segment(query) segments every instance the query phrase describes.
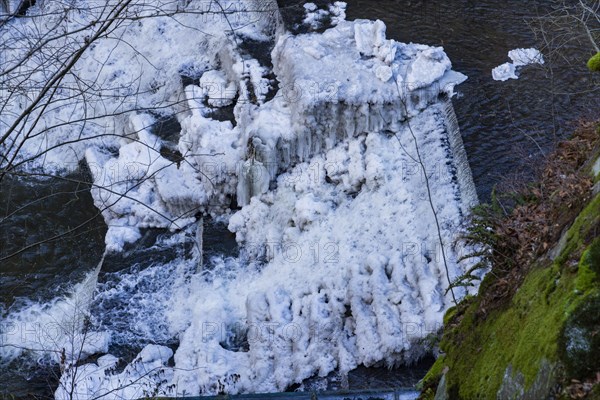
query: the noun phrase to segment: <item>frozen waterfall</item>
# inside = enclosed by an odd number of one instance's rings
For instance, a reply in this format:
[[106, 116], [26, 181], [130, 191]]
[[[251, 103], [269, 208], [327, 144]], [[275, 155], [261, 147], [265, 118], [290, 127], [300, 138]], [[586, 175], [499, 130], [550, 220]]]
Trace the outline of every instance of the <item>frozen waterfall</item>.
[[[193, 275], [165, 281], [162, 304], [134, 303], [152, 308], [146, 323], [150, 327], [161, 309], [161, 325], [179, 345], [174, 349], [150, 343], [123, 369], [115, 355], [103, 354], [95, 361], [66, 367], [55, 398], [70, 398], [67, 388], [77, 385], [76, 398], [134, 398], [150, 394], [170, 396], [281, 391], [312, 376], [347, 372], [361, 365], [392, 365], [416, 361], [430, 350], [424, 338], [440, 329], [444, 312], [453, 304], [447, 286], [469, 267], [460, 259], [466, 249], [456, 241], [464, 219], [477, 198], [451, 101], [455, 87], [467, 78], [454, 70], [442, 48], [387, 40], [383, 21], [344, 21], [343, 3], [335, 2], [335, 25], [321, 33], [289, 34], [272, 20], [233, 21], [241, 32], [235, 41], [227, 34], [231, 21], [204, 21], [191, 12], [178, 21], [165, 17], [142, 19], [134, 27], [116, 31], [128, 44], [100, 41], [82, 59], [82, 74], [109, 80], [117, 87], [139, 78], [144, 95], [118, 103], [91, 103], [90, 114], [112, 107], [116, 111], [85, 130], [76, 126], [36, 137], [23, 151], [33, 154], [42, 146], [82, 135], [90, 139], [73, 144], [68, 156], [49, 150], [47, 159], [72, 163], [84, 157], [93, 177], [92, 195], [109, 228], [106, 237], [107, 251], [118, 252], [141, 238], [143, 228], [168, 229], [176, 235], [187, 230], [196, 232], [196, 243], [201, 247], [203, 216], [226, 221], [240, 248], [240, 255], [216, 265], [202, 265], [202, 249], [198, 249]], [[252, 56], [237, 45], [244, 39], [273, 45], [269, 63]], [[174, 138], [163, 138], [152, 129], [164, 115], [176, 117], [181, 129]], [[54, 112], [41, 118], [48, 127], [81, 111], [66, 101], [62, 109], [59, 98]], [[106, 353], [112, 332], [95, 332], [102, 340], [99, 352]], [[191, 37], [182, 25], [202, 27]], [[160, 52], [153, 44], [160, 30]], [[139, 63], [123, 67], [122, 59]], [[151, 49], [140, 56], [133, 49]], [[445, 249], [446, 261], [441, 258], [441, 245]]]
[[[197, 167], [216, 153], [220, 166], [209, 181], [196, 178], [195, 194], [185, 200], [213, 213], [225, 207], [228, 196], [235, 195], [242, 208], [229, 218], [229, 229], [235, 232], [242, 251], [235, 276], [215, 283], [197, 276], [187, 285], [176, 288], [173, 303], [167, 306], [174, 335], [179, 335], [180, 343], [174, 354], [175, 368], [165, 365], [171, 351], [164, 349], [164, 357], [148, 356], [148, 368], [160, 365], [169, 384], [159, 385], [160, 392], [168, 395], [280, 391], [315, 374], [323, 376], [333, 371], [344, 373], [360, 365], [393, 364], [415, 361], [429, 350], [422, 340], [439, 329], [444, 311], [452, 304], [446, 288], [466, 267], [459, 262], [461, 247], [454, 243], [463, 217], [477, 200], [470, 172], [449, 98], [464, 76], [451, 70], [450, 61], [440, 48], [394, 42], [385, 38], [385, 26], [379, 21], [342, 22], [322, 34], [280, 35], [271, 56], [280, 89], [271, 100], [256, 104], [238, 101], [234, 108], [237, 124], [210, 119], [203, 99], [209, 98], [200, 87], [185, 88], [189, 111], [180, 118], [183, 129], [179, 146], [182, 153], [204, 154], [188, 158]], [[415, 145], [422, 154], [448, 258], [448, 270], [443, 262], [422, 168], [416, 161]], [[131, 371], [105, 374], [108, 366], [85, 366], [104, 388], [139, 377]], [[193, 170], [184, 165], [167, 178], [171, 185], [193, 188], [187, 175]], [[222, 74], [224, 87], [241, 82], [241, 76]], [[225, 344], [234, 339], [246, 343], [246, 349], [232, 348]], [[173, 209], [168, 198], [163, 198], [165, 212]], [[155, 193], [161, 193], [160, 177], [155, 178]], [[144, 352], [136, 362], [146, 366]], [[158, 347], [143, 350], [158, 355]], [[144, 387], [158, 384], [151, 379]]]

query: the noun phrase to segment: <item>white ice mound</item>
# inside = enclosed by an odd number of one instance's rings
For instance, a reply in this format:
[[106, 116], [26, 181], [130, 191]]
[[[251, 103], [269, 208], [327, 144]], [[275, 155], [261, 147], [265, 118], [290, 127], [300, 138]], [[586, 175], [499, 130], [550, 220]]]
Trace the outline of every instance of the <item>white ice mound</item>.
[[131, 137], [131, 141], [121, 146], [117, 157], [113, 157], [104, 150], [91, 148], [86, 151], [86, 159], [94, 180], [92, 192], [96, 206], [100, 209], [108, 226], [106, 237], [107, 250], [120, 251], [125, 243], [134, 242], [140, 237], [139, 228], [156, 227], [167, 227], [173, 229], [180, 229], [196, 221], [190, 206], [204, 203], [207, 198], [204, 188], [196, 183], [196, 171], [185, 163], [177, 165], [161, 156], [160, 151], [162, 143], [160, 139], [148, 131], [153, 122], [152, 118], [145, 114], [131, 115], [126, 134]]
[[[96, 185], [92, 193], [109, 226], [106, 242], [110, 250], [120, 250], [124, 244], [139, 239], [139, 228], [156, 227], [179, 229], [193, 222], [196, 212], [220, 213], [231, 204], [231, 196], [236, 196], [239, 206], [247, 205], [253, 196], [264, 193], [280, 173], [331, 148], [341, 141], [369, 131], [396, 131], [406, 119], [440, 100], [440, 96], [451, 96], [455, 86], [467, 78], [451, 69], [451, 63], [442, 48], [400, 43], [385, 38], [385, 23], [360, 20], [352, 22], [340, 21], [338, 26], [320, 34], [279, 37], [272, 53], [273, 65], [280, 87], [275, 99], [262, 104], [265, 70], [254, 60], [244, 60], [230, 47], [226, 47], [211, 64], [222, 66], [222, 70], [209, 69], [201, 75], [200, 86], [188, 85], [182, 93], [184, 111], [177, 115], [182, 127], [178, 148], [182, 160], [176, 165], [161, 154], [163, 142], [149, 132], [154, 119], [146, 114], [132, 114], [116, 123], [130, 140], [121, 146], [116, 157], [96, 148], [86, 151], [86, 159], [91, 167]], [[223, 106], [233, 102], [236, 95], [240, 96], [235, 106], [236, 125], [210, 118], [209, 106]], [[258, 97], [258, 105], [249, 104], [248, 83]], [[263, 174], [257, 178], [258, 165]], [[249, 174], [248, 163], [254, 166]]]
[[272, 53], [274, 70], [280, 83], [280, 91], [274, 100], [262, 106], [245, 129], [248, 138], [261, 138], [260, 143], [254, 149], [257, 158], [266, 165], [274, 180], [278, 173], [325, 151], [341, 141], [369, 131], [396, 131], [406, 119], [438, 101], [441, 96], [452, 96], [454, 87], [466, 79], [464, 75], [451, 70], [451, 63], [441, 48], [399, 43], [385, 38], [385, 25], [380, 21], [359, 20], [351, 22], [341, 21], [338, 26], [323, 33], [280, 37]]
[[505, 81], [509, 79], [519, 79], [519, 68], [531, 64], [537, 64], [544, 65], [544, 60], [543, 56], [539, 50], [532, 48], [518, 48], [509, 51], [508, 55], [512, 62], [505, 63], [493, 69], [492, 74], [493, 79], [499, 81]]
[[[60, 384], [55, 393], [55, 399], [60, 400], [87, 398], [88, 393], [94, 393], [95, 398], [135, 399], [141, 396], [148, 396], [159, 391], [164, 386], [164, 382], [170, 381], [173, 376], [172, 370], [163, 369], [173, 354], [171, 348], [155, 345], [147, 345], [129, 365], [122, 371], [117, 374], [119, 359], [111, 355], [102, 356], [94, 363], [90, 363], [80, 366], [69, 365], [65, 370], [61, 378], [63, 382], [79, 382], [78, 386], [72, 387]], [[104, 380], [95, 378], [99, 371], [110, 373], [110, 380], [106, 375]]]
[[[417, 106], [420, 110], [443, 93], [451, 94], [454, 86], [465, 80], [465, 76], [451, 70], [451, 63], [441, 48], [412, 44], [405, 44], [386, 39], [385, 35], [386, 27], [382, 21], [357, 20], [351, 22], [343, 21], [338, 26], [323, 33], [281, 37], [273, 53], [274, 68], [279, 80], [287, 90], [287, 99], [295, 108], [313, 104], [350, 102], [352, 104], [367, 104], [380, 105], [390, 101], [398, 102], [400, 97], [407, 97], [410, 91], [419, 100], [415, 104], [408, 98], [409, 106]], [[389, 67], [395, 78], [386, 80], [378, 77], [378, 71]], [[402, 115], [403, 111], [400, 107], [398, 112]], [[294, 87], [298, 92], [291, 92]], [[415, 91], [422, 88], [427, 90]]]
[[[447, 286], [467, 268], [459, 260], [464, 248], [455, 241], [465, 213], [477, 200], [449, 97], [465, 76], [451, 70], [451, 63], [441, 48], [387, 41], [383, 22], [344, 21], [323, 33], [280, 37], [271, 55], [280, 88], [274, 99], [263, 104], [236, 104], [236, 127], [209, 118], [197, 96], [206, 96], [200, 87], [188, 86], [185, 93], [189, 108], [181, 119], [183, 131], [179, 147], [183, 154], [223, 154], [224, 171], [210, 185], [189, 170], [172, 167], [167, 178], [153, 178], [156, 190], [133, 188], [132, 197], [153, 193], [163, 212], [174, 213], [177, 195], [193, 204], [220, 203], [226, 194], [236, 193], [242, 208], [229, 218], [229, 226], [240, 244], [241, 256], [226, 267], [194, 276], [191, 281], [173, 289], [172, 303], [167, 304], [171, 334], [180, 339], [172, 367], [161, 356], [151, 359], [153, 374], [146, 374], [138, 386], [132, 364], [125, 369], [129, 375], [112, 371], [110, 363], [89, 364], [80, 386], [88, 398], [107, 393], [116, 399], [107, 389], [120, 382], [141, 395], [153, 388], [156, 395], [187, 395], [279, 391], [314, 375], [324, 376], [333, 371], [347, 372], [360, 365], [390, 364], [415, 361], [428, 350], [422, 339], [441, 328], [443, 314], [453, 302]], [[117, 163], [125, 152], [139, 162], [161, 166], [160, 154], [139, 151], [136, 140], [121, 147]], [[120, 212], [145, 223], [160, 223], [128, 200]], [[163, 180], [178, 189], [171, 198], [157, 190]], [[138, 140], [152, 147], [152, 136], [138, 127]], [[228, 77], [218, 76], [220, 83], [236, 81], [232, 67]], [[199, 157], [185, 157], [195, 167]], [[465, 293], [456, 289], [457, 298]]]

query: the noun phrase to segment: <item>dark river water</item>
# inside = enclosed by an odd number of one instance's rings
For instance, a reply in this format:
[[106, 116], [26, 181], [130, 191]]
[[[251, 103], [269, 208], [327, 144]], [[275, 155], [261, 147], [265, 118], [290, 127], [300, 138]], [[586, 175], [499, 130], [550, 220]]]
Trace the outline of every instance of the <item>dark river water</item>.
[[[458, 88], [459, 94], [454, 103], [478, 193], [482, 200], [487, 200], [492, 189], [503, 177], [513, 174], [528, 175], [532, 168], [558, 139], [566, 136], [579, 118], [598, 118], [599, 112], [600, 85], [586, 69], [585, 62], [592, 54], [591, 46], [574, 31], [575, 38], [558, 54], [546, 59], [546, 66], [530, 66], [523, 70], [520, 79], [501, 82], [492, 80], [491, 69], [508, 61], [507, 51], [519, 47], [539, 47], [545, 55], [549, 52], [537, 41], [531, 29], [536, 17], [548, 12], [547, 1], [508, 0], [501, 2], [491, 0], [413, 1], [388, 0], [384, 1], [349, 0], [347, 18], [382, 19], [386, 24], [388, 37], [401, 41], [443, 46], [453, 63], [454, 68], [470, 78]], [[0, 312], [3, 317], [33, 301], [46, 301], [64, 292], [95, 266], [103, 253], [105, 226], [93, 204], [83, 174], [74, 174], [67, 179], [42, 183], [6, 181], [0, 185]], [[14, 364], [0, 367], [0, 393], [49, 395], [48, 387], [55, 384], [51, 371]], [[139, 266], [158, 260], [163, 262], [181, 252], [189, 251], [189, 245], [183, 244], [181, 249], [154, 253], [133, 248], [126, 255], [108, 260], [99, 284], [109, 285], [119, 271], [134, 273]], [[232, 236], [220, 224], [207, 224], [205, 244], [213, 253], [235, 253], [235, 243]], [[297, 14], [302, 2], [286, 1], [280, 3], [288, 8], [290, 18]], [[144, 240], [152, 243], [160, 232], [146, 232]], [[363, 385], [375, 374], [361, 370]], [[419, 376], [403, 380], [401, 376], [396, 381], [411, 385]], [[426, 366], [420, 366], [418, 375], [426, 371]], [[410, 375], [405, 371], [395, 373], [404, 376]]]

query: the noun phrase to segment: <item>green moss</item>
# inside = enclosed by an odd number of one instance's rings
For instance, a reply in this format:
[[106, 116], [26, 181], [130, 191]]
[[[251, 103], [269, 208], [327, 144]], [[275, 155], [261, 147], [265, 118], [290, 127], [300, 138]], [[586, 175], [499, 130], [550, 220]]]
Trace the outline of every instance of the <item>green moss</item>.
[[422, 380], [417, 385], [419, 389], [427, 388], [433, 385], [437, 385], [437, 383], [441, 377], [442, 373], [443, 373], [445, 356], [441, 355], [436, 361]]
[[[460, 305], [455, 309], [451, 309], [445, 317], [445, 322], [452, 320], [458, 309], [462, 317], [458, 325], [452, 326], [446, 331], [440, 345], [446, 356], [436, 363], [426, 378], [431, 380], [447, 367], [448, 391], [452, 399], [481, 399], [496, 398], [508, 366], [516, 373], [522, 374], [526, 391], [535, 382], [544, 359], [551, 363], [565, 362], [565, 327], [571, 322], [573, 329], [577, 328], [576, 323], [584, 312], [591, 313], [599, 319], [600, 309], [596, 310], [596, 303], [590, 301], [599, 288], [598, 278], [600, 274], [600, 239], [596, 239], [583, 253], [577, 270], [564, 269], [564, 263], [579, 253], [594, 234], [600, 220], [600, 196], [596, 196], [579, 215], [567, 233], [567, 244], [554, 263], [532, 268], [511, 301], [504, 308], [495, 310], [482, 317], [479, 311], [479, 299], [475, 298], [465, 306]], [[590, 316], [585, 323], [585, 327], [591, 333], [597, 320]], [[579, 353], [571, 353], [571, 360], [585, 357]], [[485, 290], [486, 278], [480, 290]]]
[[578, 293], [581, 293], [591, 289], [597, 284], [598, 277], [588, 266], [584, 264], [579, 266], [578, 272], [578, 276], [576, 281], [576, 285], [575, 287]]
[[566, 368], [569, 376], [581, 378], [588, 377], [600, 369], [600, 335], [597, 334], [600, 330], [600, 238], [596, 238], [584, 252], [580, 260], [576, 282], [577, 293], [584, 296], [570, 312], [559, 337], [559, 355], [563, 364]]
[[419, 400], [434, 400], [436, 395], [435, 390], [431, 388], [428, 388], [422, 392], [419, 397]]
[[457, 310], [457, 308], [455, 305], [447, 310], [444, 316], [443, 321], [444, 326], [448, 325], [449, 322], [453, 319], [456, 314]]
[[567, 242], [563, 250], [556, 261], [562, 265], [578, 248], [582, 247], [585, 238], [588, 237], [593, 229], [597, 228], [600, 223], [600, 195], [596, 195], [592, 201], [581, 212], [567, 233]]
[[459, 383], [458, 396], [463, 399], [494, 398], [501, 385], [504, 373], [508, 365], [512, 365], [514, 370], [523, 374], [526, 387], [534, 382], [542, 359], [555, 360], [557, 339], [565, 317], [564, 310], [570, 307], [573, 279], [560, 278], [551, 294], [545, 295], [548, 282], [554, 282], [558, 267], [553, 268], [539, 269], [529, 275], [514, 298], [512, 304], [504, 310], [499, 310], [486, 317], [485, 321], [477, 321], [465, 315], [459, 332], [455, 332], [454, 340], [444, 341], [449, 358], [449, 384]]
[[531, 385], [535, 379], [542, 359], [556, 360], [556, 343], [564, 318], [564, 310], [570, 307], [570, 294], [573, 290], [573, 279], [560, 279], [552, 293], [546, 298], [545, 294], [548, 283], [555, 279], [557, 267], [535, 270], [527, 278], [513, 299], [512, 304], [504, 310], [499, 310], [487, 316], [486, 320], [473, 325], [473, 320], [461, 327], [463, 331], [462, 340], [450, 342], [449, 355], [457, 356], [454, 364], [449, 365], [449, 383], [459, 382], [458, 396], [463, 399], [494, 398], [501, 385], [504, 373], [508, 365], [512, 365], [514, 370], [523, 374], [526, 386]]
[[585, 292], [596, 288], [600, 283], [600, 238], [594, 239], [594, 241], [583, 254], [580, 261], [578, 269], [578, 274], [576, 282], [576, 289], [581, 292]]
[[599, 72], [600, 70], [600, 52], [598, 52], [588, 60], [587, 65], [589, 70], [593, 72]]
[[600, 238], [596, 238], [589, 247], [586, 251], [582, 257], [582, 259], [586, 265], [588, 265], [593, 272], [600, 277]]
[[559, 339], [559, 352], [560, 358], [567, 371], [568, 376], [581, 379], [592, 377], [600, 368], [600, 335], [597, 334], [600, 330], [600, 290], [597, 290], [586, 296], [585, 301], [581, 301], [575, 309], [570, 314], [562, 330]]

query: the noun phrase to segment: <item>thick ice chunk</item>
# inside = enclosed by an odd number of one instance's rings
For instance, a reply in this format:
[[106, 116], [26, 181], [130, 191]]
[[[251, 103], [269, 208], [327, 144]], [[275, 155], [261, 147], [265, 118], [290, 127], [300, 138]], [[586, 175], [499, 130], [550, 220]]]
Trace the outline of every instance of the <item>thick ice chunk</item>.
[[518, 48], [509, 51], [508, 54], [509, 58], [513, 61], [514, 65], [520, 66], [537, 63], [538, 64], [544, 64], [544, 60], [543, 56], [540, 51], [534, 48]]
[[372, 56], [377, 54], [379, 49], [386, 41], [386, 26], [382, 21], [378, 20], [374, 23], [370, 21], [362, 21], [354, 24], [354, 38], [357, 50], [363, 55], [368, 56]]
[[509, 79], [519, 79], [519, 70], [526, 65], [535, 64], [544, 65], [544, 60], [543, 56], [539, 50], [532, 48], [518, 48], [509, 51], [508, 54], [513, 63], [505, 63], [493, 69], [492, 74], [493, 79], [499, 81], [505, 81]]
[[136, 241], [140, 237], [139, 228], [162, 227], [173, 229], [181, 229], [195, 220], [193, 216], [188, 211], [206, 202], [207, 196], [204, 186], [196, 183], [197, 172], [187, 163], [177, 164], [164, 158], [161, 154], [161, 140], [149, 132], [151, 121], [147, 115], [132, 115], [129, 125], [131, 141], [120, 147], [118, 156], [115, 157], [103, 150], [91, 148], [86, 151], [86, 159], [94, 180], [92, 191], [95, 204], [101, 211], [109, 229], [106, 238], [107, 249], [115, 251], [122, 250], [124, 244]]
[[518, 75], [516, 73], [516, 66], [512, 63], [505, 63], [500, 65], [492, 70], [492, 76], [494, 80], [499, 81], [505, 81], [509, 79], [518, 79]]

